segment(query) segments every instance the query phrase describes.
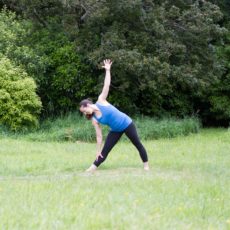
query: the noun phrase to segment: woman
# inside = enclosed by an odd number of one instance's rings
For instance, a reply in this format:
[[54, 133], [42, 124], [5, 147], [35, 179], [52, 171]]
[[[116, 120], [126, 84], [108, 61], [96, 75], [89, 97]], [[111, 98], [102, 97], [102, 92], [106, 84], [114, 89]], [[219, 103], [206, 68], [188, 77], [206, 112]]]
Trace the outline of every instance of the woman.
[[[148, 159], [147, 153], [144, 147], [141, 143], [137, 134], [136, 129], [130, 117], [120, 111], [112, 105], [106, 100], [109, 92], [111, 77], [110, 71], [112, 63], [108, 58], [104, 62], [104, 66], [102, 66], [106, 72], [105, 76], [103, 89], [101, 93], [98, 98], [98, 100], [95, 105], [88, 99], [81, 101], [80, 106], [80, 111], [89, 119], [91, 119], [96, 132], [97, 148], [96, 160], [94, 162], [86, 171], [90, 172], [95, 171], [100, 164], [106, 159], [108, 155], [111, 150], [121, 137], [124, 132], [138, 150], [141, 158], [143, 162], [145, 170], [149, 170]], [[106, 139], [106, 140], [104, 145], [102, 149], [102, 130], [100, 124], [108, 125], [111, 129]]]

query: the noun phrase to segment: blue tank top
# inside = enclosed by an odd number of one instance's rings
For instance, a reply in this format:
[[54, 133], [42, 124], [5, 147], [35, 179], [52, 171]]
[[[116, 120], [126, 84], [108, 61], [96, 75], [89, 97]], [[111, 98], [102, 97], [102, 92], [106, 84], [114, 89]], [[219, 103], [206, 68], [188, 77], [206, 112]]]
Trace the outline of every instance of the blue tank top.
[[101, 117], [97, 118], [94, 114], [93, 116], [98, 122], [102, 124], [107, 125], [111, 128], [111, 131], [120, 132], [124, 131], [132, 122], [132, 119], [124, 113], [123, 113], [117, 109], [117, 108], [110, 104], [108, 105], [102, 105], [97, 102], [96, 105], [99, 109], [102, 114]]

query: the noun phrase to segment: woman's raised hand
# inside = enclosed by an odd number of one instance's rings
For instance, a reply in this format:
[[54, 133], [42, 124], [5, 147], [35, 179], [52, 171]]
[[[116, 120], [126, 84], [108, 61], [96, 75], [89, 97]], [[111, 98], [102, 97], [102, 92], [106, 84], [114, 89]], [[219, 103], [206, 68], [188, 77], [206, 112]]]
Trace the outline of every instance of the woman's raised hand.
[[110, 59], [106, 59], [102, 62], [105, 64], [101, 67], [104, 68], [106, 70], [110, 70], [111, 69], [112, 61]]

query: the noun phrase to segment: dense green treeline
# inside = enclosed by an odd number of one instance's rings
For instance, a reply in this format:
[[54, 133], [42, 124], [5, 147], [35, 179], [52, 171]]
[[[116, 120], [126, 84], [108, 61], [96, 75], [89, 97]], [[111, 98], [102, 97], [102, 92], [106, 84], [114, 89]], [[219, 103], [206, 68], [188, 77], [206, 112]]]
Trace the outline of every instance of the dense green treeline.
[[111, 58], [114, 62], [112, 72], [112, 84], [109, 100], [123, 110], [131, 114], [141, 114], [160, 117], [165, 116], [183, 117], [197, 114], [206, 125], [228, 125], [230, 120], [230, 26], [229, 22], [230, 14], [230, 5], [227, 0], [217, 1], [200, 1], [188, 0], [184, 1], [132, 0], [122, 0], [118, 1], [106, 0], [97, 1], [89, 0], [50, 0], [44, 1], [32, 0], [0, 0], [1, 11], [0, 38], [0, 53], [25, 71], [37, 84], [37, 93], [42, 102], [41, 117], [53, 116], [77, 109], [79, 101], [85, 97], [90, 97], [95, 100], [102, 86], [104, 73], [99, 67], [101, 61], [105, 58]]

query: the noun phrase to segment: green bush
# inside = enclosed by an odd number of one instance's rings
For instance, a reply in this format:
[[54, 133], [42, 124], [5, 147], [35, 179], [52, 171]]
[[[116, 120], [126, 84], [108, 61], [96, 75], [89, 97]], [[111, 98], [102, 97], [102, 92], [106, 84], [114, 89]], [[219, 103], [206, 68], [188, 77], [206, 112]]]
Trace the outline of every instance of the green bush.
[[36, 86], [34, 80], [28, 76], [26, 72], [22, 68], [14, 66], [8, 58], [2, 56], [0, 62], [0, 123], [7, 125], [10, 129], [16, 131], [21, 129], [25, 129], [39, 125], [38, 124], [37, 116], [40, 112], [41, 108], [41, 103], [39, 97], [35, 94]]

